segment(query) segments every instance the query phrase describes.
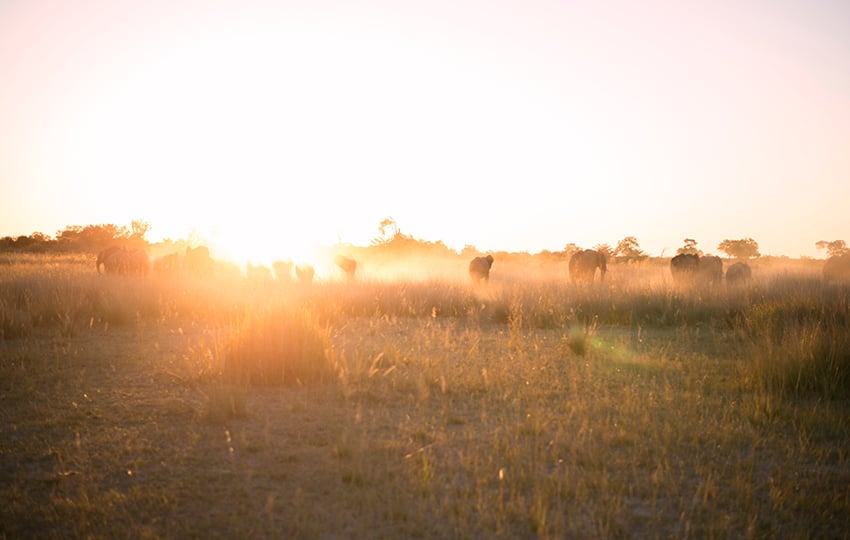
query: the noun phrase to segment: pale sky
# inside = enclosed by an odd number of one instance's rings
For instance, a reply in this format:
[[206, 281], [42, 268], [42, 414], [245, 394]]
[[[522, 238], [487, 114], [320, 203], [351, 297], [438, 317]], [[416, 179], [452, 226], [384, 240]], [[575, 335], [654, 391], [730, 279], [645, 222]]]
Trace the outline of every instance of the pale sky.
[[0, 236], [42, 232], [52, 236], [69, 225], [151, 223], [150, 239], [185, 237], [191, 232], [249, 257], [293, 256], [313, 243], [368, 245], [382, 219], [393, 216], [403, 233], [459, 249], [468, 244], [487, 250], [524, 251], [559, 250], [571, 242], [586, 248], [632, 236], [652, 255], [672, 254], [687, 236], [709, 253], [724, 239], [755, 238], [763, 254], [822, 257], [814, 242], [850, 237], [850, 3], [841, 0], [661, 1], [355, 1], [5, 0], [0, 11]]

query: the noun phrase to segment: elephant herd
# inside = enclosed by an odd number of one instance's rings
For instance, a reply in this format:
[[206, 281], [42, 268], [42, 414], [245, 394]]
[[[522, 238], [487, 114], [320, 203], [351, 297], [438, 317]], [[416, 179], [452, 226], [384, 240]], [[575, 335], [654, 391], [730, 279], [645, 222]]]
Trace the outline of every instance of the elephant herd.
[[[700, 256], [696, 254], [680, 254], [673, 257], [670, 262], [670, 271], [675, 284], [685, 286], [718, 286], [724, 281], [723, 260], [716, 256]], [[606, 258], [604, 254], [595, 250], [586, 249], [573, 254], [568, 262], [569, 275], [573, 282], [579, 284], [593, 283], [598, 269], [600, 282], [604, 281], [607, 270]], [[850, 283], [850, 252], [844, 254], [830, 257], [824, 265], [822, 272], [824, 283]], [[752, 268], [745, 262], [740, 261], [732, 264], [725, 270], [726, 287], [739, 287], [752, 281]], [[486, 283], [489, 279], [489, 273], [493, 263], [492, 254], [485, 257], [476, 257], [469, 263], [469, 273], [474, 284]]]
[[[723, 279], [723, 263], [721, 258], [716, 256], [699, 256], [695, 254], [681, 254], [671, 258], [670, 269], [674, 282], [681, 285], [719, 285]], [[607, 270], [607, 263], [605, 254], [589, 248], [575, 253], [569, 258], [568, 269], [571, 280], [577, 284], [592, 284], [598, 271], [600, 283], [604, 281]], [[474, 285], [488, 282], [490, 270], [494, 262], [493, 255], [482, 257], [476, 257], [469, 262], [469, 273]], [[728, 286], [737, 286], [748, 282], [752, 277], [752, 270], [746, 262], [736, 262], [729, 267], [726, 273], [726, 282]], [[850, 256], [847, 257], [846, 266], [850, 268]], [[845, 274], [850, 276], [850, 269]]]
[[[171, 275], [183, 272], [196, 277], [207, 277], [213, 274], [216, 264], [207, 246], [187, 247], [183, 255], [177, 252], [162, 256], [151, 261], [145, 249], [127, 249], [116, 245], [100, 251], [97, 256], [96, 267], [98, 273], [125, 276], [146, 276], [151, 270], [160, 275]], [[278, 280], [283, 282], [290, 281], [294, 277], [299, 283], [306, 284], [312, 283], [315, 275], [314, 267], [309, 264], [294, 264], [290, 261], [275, 261], [271, 266]], [[335, 264], [349, 281], [354, 279], [357, 263], [355, 259], [342, 255], [338, 255], [333, 258]]]
[[[671, 258], [671, 273], [675, 282], [679, 284], [718, 284], [723, 277], [722, 262], [719, 257], [706, 256], [700, 257], [694, 254], [681, 254]], [[822, 270], [823, 283], [850, 283], [850, 253], [830, 257], [825, 263]], [[740, 286], [752, 280], [752, 270], [746, 262], [736, 262], [729, 266], [725, 275], [727, 286]]]
[[[604, 280], [604, 276], [607, 271], [607, 265], [605, 255], [597, 251], [588, 249], [573, 254], [569, 261], [569, 273], [572, 280], [577, 283], [592, 283], [598, 268], [600, 275], [600, 281]], [[488, 283], [491, 268], [494, 262], [494, 257], [488, 254], [487, 256], [477, 256], [470, 261], [468, 269], [471, 280], [475, 286]]]
[[[670, 266], [671, 273], [674, 283], [681, 285], [704, 285], [711, 286], [720, 285], [723, 279], [723, 263], [721, 258], [716, 256], [701, 256], [690, 253], [678, 254], [671, 259]], [[746, 262], [736, 262], [729, 267], [726, 272], [726, 286], [736, 286], [743, 285], [752, 278], [752, 270]]]
[[[128, 249], [123, 247], [113, 246], [103, 250], [97, 255], [96, 268], [98, 273], [128, 276], [146, 276], [152, 269], [161, 275], [184, 271], [199, 277], [210, 276], [213, 272], [216, 264], [206, 246], [187, 247], [184, 254], [174, 253], [155, 259], [152, 263], [145, 249]], [[716, 286], [722, 283], [724, 276], [722, 258], [715, 256], [703, 256], [687, 253], [674, 256], [670, 262], [670, 272], [675, 284], [685, 286]], [[606, 256], [602, 252], [586, 249], [575, 253], [569, 258], [568, 269], [571, 280], [577, 284], [592, 284], [598, 271], [600, 283], [604, 281], [607, 270]], [[280, 281], [291, 280], [293, 271], [296, 280], [301, 283], [311, 283], [316, 272], [309, 264], [295, 265], [290, 261], [276, 261], [273, 265], [274, 272]], [[850, 253], [828, 258], [823, 268], [823, 282], [850, 282]], [[494, 260], [493, 255], [476, 256], [469, 262], [468, 270], [471, 281], [476, 286], [488, 283]], [[725, 278], [727, 287], [742, 285], [752, 280], [752, 270], [746, 262], [735, 262], [726, 269]], [[333, 260], [348, 281], [353, 280], [358, 266], [355, 259], [342, 255], [336, 255]]]
[[[272, 263], [272, 269], [277, 280], [283, 283], [290, 283], [294, 280], [301, 285], [308, 285], [312, 283], [315, 276], [315, 270], [313, 266], [307, 263], [297, 264], [290, 260], [277, 260]], [[336, 255], [333, 260], [335, 264], [342, 272], [346, 280], [350, 281], [354, 279], [357, 267], [357, 263], [355, 259], [342, 255]]]
[[272, 263], [272, 269], [276, 279], [280, 282], [287, 283], [292, 281], [294, 271], [294, 277], [296, 281], [302, 284], [308, 285], [312, 283], [315, 273], [314, 267], [309, 264], [295, 264], [289, 260], [284, 261], [278, 260]]
[[159, 274], [172, 274], [184, 270], [193, 275], [201, 277], [212, 275], [215, 264], [207, 247], [201, 246], [196, 248], [188, 247], [182, 256], [178, 253], [172, 253], [158, 258], [151, 262], [147, 252], [142, 248], [132, 249], [117, 246], [113, 246], [100, 251], [97, 256], [96, 267], [98, 273], [126, 276], [146, 276], [152, 270]]

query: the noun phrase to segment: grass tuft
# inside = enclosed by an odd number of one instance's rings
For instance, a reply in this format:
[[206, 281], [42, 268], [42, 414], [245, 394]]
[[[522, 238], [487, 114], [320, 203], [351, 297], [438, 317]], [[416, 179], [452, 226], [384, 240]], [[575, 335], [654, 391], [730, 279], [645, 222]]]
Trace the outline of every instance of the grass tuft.
[[816, 281], [800, 279], [770, 282], [739, 318], [739, 331], [746, 335], [748, 347], [741, 354], [746, 360], [744, 365], [756, 391], [774, 399], [787, 399], [814, 398], [826, 400], [850, 398], [850, 289], [825, 286]]
[[231, 326], [225, 351], [224, 368], [225, 380], [263, 386], [292, 385], [301, 385], [325, 382], [335, 378], [336, 370], [329, 344], [330, 331], [327, 326], [320, 325], [310, 311], [304, 308], [297, 309], [286, 306], [268, 306], [248, 311]]
[[215, 384], [206, 393], [206, 399], [205, 415], [206, 420], [212, 423], [224, 423], [230, 420], [247, 417], [246, 398], [247, 389], [243, 386], [231, 384]]
[[850, 326], [840, 317], [820, 314], [816, 317], [805, 317], [801, 319], [798, 314], [789, 314], [779, 309], [758, 312], [747, 321], [751, 337], [751, 346], [748, 354], [750, 374], [757, 390], [783, 398], [798, 398], [813, 397], [829, 400], [850, 398]]

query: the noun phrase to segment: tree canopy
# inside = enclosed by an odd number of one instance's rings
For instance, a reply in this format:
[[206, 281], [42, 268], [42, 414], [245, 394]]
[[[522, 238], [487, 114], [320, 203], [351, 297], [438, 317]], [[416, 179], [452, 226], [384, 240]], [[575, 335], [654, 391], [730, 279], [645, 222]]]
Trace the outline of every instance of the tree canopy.
[[703, 255], [703, 251], [697, 248], [697, 240], [689, 238], [685, 238], [683, 246], [677, 249], [677, 254], [693, 254], [701, 256]]
[[613, 250], [613, 255], [626, 261], [636, 261], [646, 259], [648, 256], [640, 247], [637, 240], [634, 236], [629, 236], [622, 239]]
[[816, 242], [817, 249], [826, 249], [828, 257], [835, 257], [843, 255], [849, 251], [844, 240], [840, 240], [828, 241], [823, 240]]
[[593, 245], [593, 249], [602, 254], [606, 259], [610, 259], [612, 255], [612, 250], [609, 244], [605, 243], [601, 243], [594, 246]]
[[373, 254], [381, 254], [395, 256], [403, 254], [419, 253], [423, 254], [442, 255], [454, 253], [441, 241], [432, 242], [414, 238], [413, 236], [402, 233], [395, 219], [389, 217], [381, 221], [378, 228], [380, 235], [372, 239], [367, 249]]
[[106, 224], [79, 226], [79, 225], [68, 226], [63, 230], [56, 232], [55, 239], [40, 232], [35, 232], [28, 236], [8, 237], [0, 238], [0, 249], [8, 249], [33, 252], [54, 251], [78, 252], [97, 251], [109, 245], [118, 243], [129, 246], [141, 246], [146, 243], [145, 236], [151, 227], [147, 222], [140, 220], [134, 220], [129, 228], [112, 224]]
[[718, 246], [718, 250], [726, 254], [730, 257], [743, 259], [756, 258], [760, 256], [758, 245], [756, 241], [751, 238], [734, 240], [724, 239]]

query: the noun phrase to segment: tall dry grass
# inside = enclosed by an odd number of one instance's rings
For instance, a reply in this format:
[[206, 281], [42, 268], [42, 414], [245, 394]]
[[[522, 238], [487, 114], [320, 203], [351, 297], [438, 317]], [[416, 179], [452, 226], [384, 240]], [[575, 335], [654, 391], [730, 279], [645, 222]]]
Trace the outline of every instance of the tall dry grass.
[[[28, 456], [19, 470], [0, 462], [0, 474], [10, 482], [0, 532], [16, 537], [35, 530], [49, 536], [70, 523], [76, 536], [120, 536], [123, 525], [143, 523], [150, 535], [211, 533], [239, 536], [395, 536], [553, 538], [578, 537], [834, 537], [844, 534], [850, 502], [847, 444], [848, 289], [825, 285], [799, 267], [790, 273], [764, 268], [746, 289], [682, 289], [671, 285], [662, 265], [613, 266], [604, 286], [575, 287], [562, 274], [502, 265], [488, 287], [474, 288], [464, 279], [319, 281], [310, 288], [229, 274], [202, 281], [179, 276], [138, 279], [95, 275], [92, 260], [8, 260], [0, 274], [1, 349], [4, 402], [17, 431], [0, 444], [6, 455]], [[202, 423], [181, 400], [157, 395], [166, 391], [204, 393]], [[82, 345], [104, 349], [64, 353], [70, 337], [96, 335]], [[137, 370], [141, 375], [114, 383], [124, 370]], [[101, 387], [90, 388], [94, 372], [103, 374]], [[29, 470], [50, 469], [34, 483]], [[31, 402], [33, 396], [46, 396], [47, 407]], [[135, 484], [126, 469], [145, 479]]]
[[230, 378], [264, 384], [327, 380], [336, 363], [328, 339], [334, 326], [356, 317], [440, 319], [454, 319], [478, 325], [504, 325], [514, 342], [521, 342], [524, 329], [567, 329], [575, 353], [584, 352], [596, 328], [677, 329], [706, 337], [725, 335], [707, 346], [733, 347], [727, 352], [740, 358], [746, 377], [759, 389], [792, 398], [808, 394], [829, 399], [847, 397], [850, 348], [848, 325], [848, 290], [840, 285], [824, 285], [810, 266], [808, 273], [797, 263], [791, 272], [761, 268], [762, 279], [745, 288], [675, 288], [661, 263], [613, 266], [605, 285], [573, 286], [559, 267], [522, 273], [522, 268], [508, 266], [487, 287], [473, 288], [464, 280], [450, 280], [325, 282], [306, 287], [266, 280], [253, 281], [231, 272], [204, 281], [187, 276], [124, 277], [96, 275], [92, 256], [4, 255], [0, 269], [0, 338], [21, 339], [43, 330], [69, 336], [86, 328], [148, 324], [206, 324], [221, 328], [227, 344], [220, 348], [220, 372]]
[[780, 285], [775, 284], [741, 316], [739, 329], [745, 337], [742, 355], [747, 361], [749, 375], [758, 391], [787, 399], [814, 398], [829, 400], [850, 398], [850, 294], [846, 287], [827, 286], [815, 281], [797, 281]]

